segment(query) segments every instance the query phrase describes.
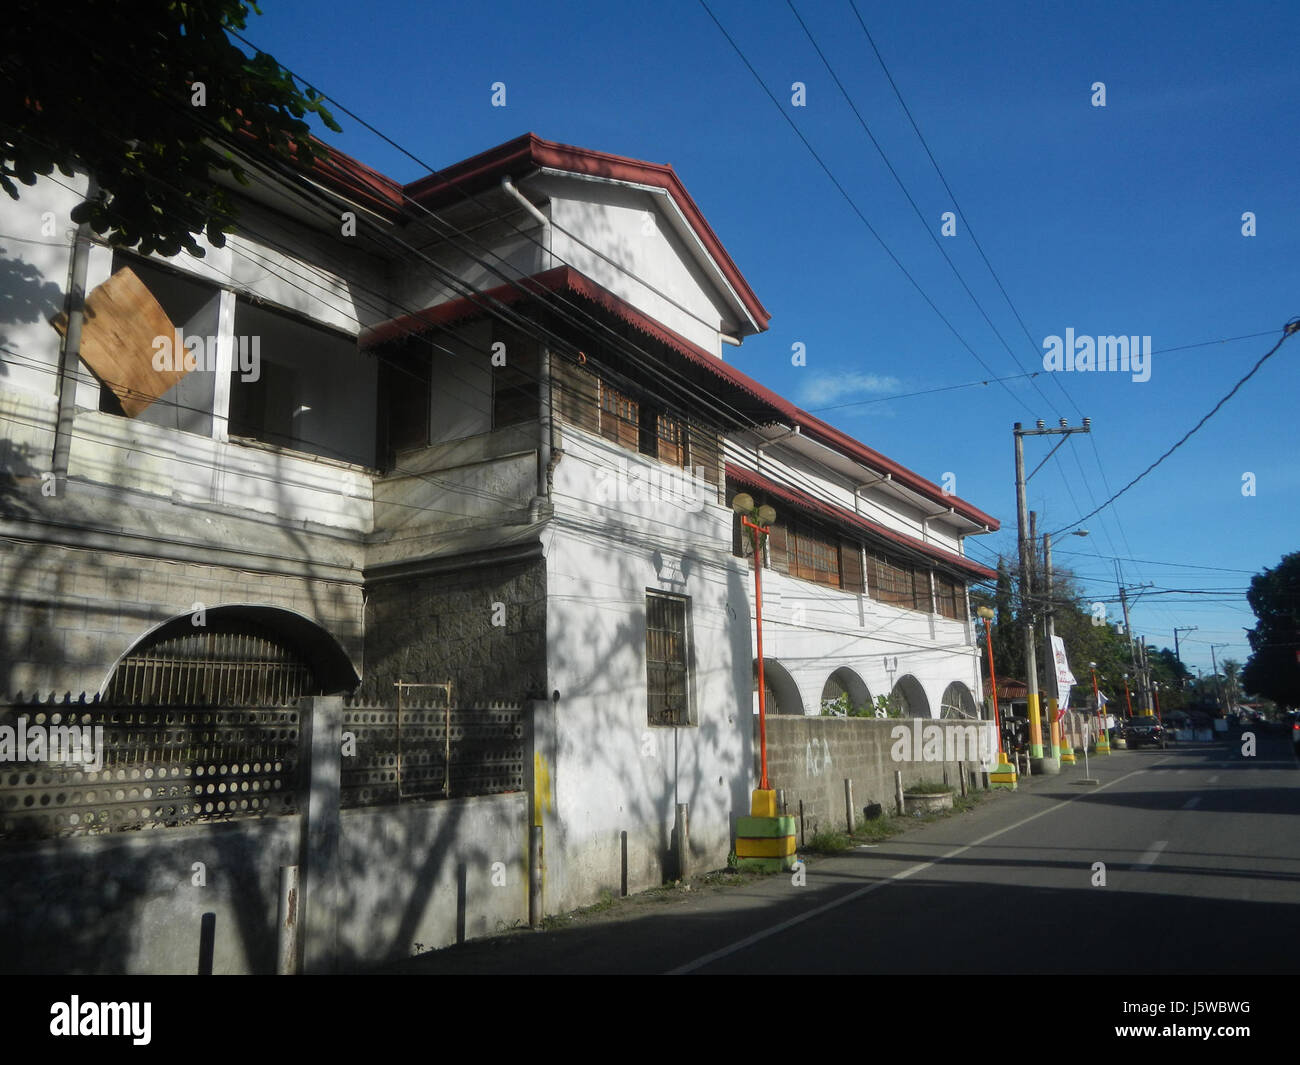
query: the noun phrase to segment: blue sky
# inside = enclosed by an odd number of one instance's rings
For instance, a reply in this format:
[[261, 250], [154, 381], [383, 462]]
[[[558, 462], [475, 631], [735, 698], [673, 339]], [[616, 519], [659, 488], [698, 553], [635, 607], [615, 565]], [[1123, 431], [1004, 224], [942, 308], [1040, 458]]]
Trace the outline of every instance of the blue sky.
[[[992, 376], [895, 266], [696, 0], [639, 5], [371, 1], [368, 5], [266, 0], [246, 31], [255, 43], [437, 168], [523, 133], [673, 165], [773, 317], [769, 331], [726, 356], [744, 370], [855, 436], [936, 482], [953, 473], [958, 494], [1003, 520], [1003, 533], [966, 541], [974, 558], [1014, 552], [1013, 423], [1091, 417], [1093, 434], [1073, 436], [1030, 482], [1030, 504], [1048, 531], [1067, 526], [1125, 485], [1205, 415], [1300, 314], [1300, 217], [1295, 208], [1300, 71], [1286, 43], [1300, 37], [1300, 9], [1293, 3], [858, 3], [858, 10], [1029, 335], [1023, 331], [961, 222], [941, 244], [1007, 345], [986, 322], [930, 238], [953, 205], [900, 106], [847, 0], [794, 4], [925, 218], [918, 219], [784, 0], [709, 0], [710, 8], [868, 221]], [[1075, 568], [1089, 595], [1115, 597], [1115, 555], [1128, 585], [1153, 584], [1132, 609], [1134, 629], [1157, 646], [1173, 646], [1172, 626], [1200, 626], [1183, 640], [1184, 662], [1209, 671], [1211, 641], [1244, 662], [1252, 614], [1243, 596], [1251, 575], [1297, 548], [1297, 337], [1288, 342], [1197, 434], [1112, 506], [1084, 522], [1090, 537], [1057, 540], [1057, 563]], [[1043, 372], [1043, 339], [1070, 328], [1079, 336], [1148, 335], [1155, 353], [1147, 382], [1122, 373]], [[425, 171], [337, 112], [346, 132], [326, 139], [400, 181]], [[902, 395], [1035, 371], [1039, 376], [912, 396]], [[1030, 469], [1056, 440], [1027, 441]], [[491, 107], [491, 84], [505, 82], [507, 106]], [[806, 84], [806, 107], [791, 106], [793, 82]], [[790, 364], [795, 342], [806, 345], [807, 366]], [[1093, 107], [1093, 83], [1105, 83], [1106, 107]], [[1242, 235], [1244, 211], [1256, 215], [1256, 236]], [[1243, 495], [1243, 475], [1254, 474], [1255, 495]]]

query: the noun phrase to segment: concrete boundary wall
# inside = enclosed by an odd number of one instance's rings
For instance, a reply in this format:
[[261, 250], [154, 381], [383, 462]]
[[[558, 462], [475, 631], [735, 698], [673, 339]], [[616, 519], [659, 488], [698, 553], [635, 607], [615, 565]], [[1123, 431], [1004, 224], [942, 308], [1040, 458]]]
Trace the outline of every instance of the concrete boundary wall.
[[0, 841], [0, 881], [5, 887], [5, 905], [0, 908], [0, 974], [271, 974], [276, 970], [280, 867], [298, 864], [301, 905], [299, 955], [301, 972], [333, 972], [362, 968], [502, 930], [528, 920], [528, 797], [526, 792], [340, 810], [342, 706], [339, 697], [317, 697], [300, 702], [303, 775], [300, 814], [36, 841]]
[[[957, 741], [959, 729], [991, 730], [991, 723], [943, 719], [887, 719], [769, 716], [766, 722], [770, 784], [776, 789], [784, 790], [788, 812], [797, 817], [802, 799], [805, 833], [809, 839], [817, 829], [844, 831], [847, 826], [844, 779], [852, 780], [855, 818], [861, 819], [863, 806], [873, 802], [880, 803], [888, 814], [894, 812], [895, 770], [901, 771], [904, 785], [944, 781], [946, 775], [953, 789], [960, 789], [959, 760], [924, 761], [925, 750], [912, 750], [915, 726], [936, 726], [943, 732], [945, 753], [958, 751]], [[963, 760], [965, 773], [974, 773], [976, 785], [983, 788], [983, 772], [977, 752], [971, 752], [971, 760]], [[907, 743], [900, 744], [901, 729], [908, 733]], [[895, 750], [908, 758], [896, 761], [893, 756]]]

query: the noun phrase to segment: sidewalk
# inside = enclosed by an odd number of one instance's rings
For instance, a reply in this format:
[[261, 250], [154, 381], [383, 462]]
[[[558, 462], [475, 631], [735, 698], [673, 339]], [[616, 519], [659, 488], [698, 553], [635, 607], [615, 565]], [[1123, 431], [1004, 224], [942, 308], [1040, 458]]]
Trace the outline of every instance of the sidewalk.
[[[974, 809], [929, 822], [910, 823], [904, 832], [878, 844], [858, 845], [838, 856], [806, 856], [806, 885], [796, 886], [790, 873], [764, 875], [712, 873], [684, 885], [674, 885], [603, 903], [571, 915], [548, 918], [545, 930], [518, 929], [392, 963], [371, 971], [386, 974], [641, 974], [672, 972], [759, 933], [876, 885], [881, 887], [919, 861], [929, 861], [1013, 822], [1049, 798], [1056, 800], [1071, 777], [1082, 777], [1082, 766], [1059, 777], [1036, 778], [1016, 793], [1000, 790], [977, 793], [983, 798]], [[899, 883], [891, 890], [907, 890]]]

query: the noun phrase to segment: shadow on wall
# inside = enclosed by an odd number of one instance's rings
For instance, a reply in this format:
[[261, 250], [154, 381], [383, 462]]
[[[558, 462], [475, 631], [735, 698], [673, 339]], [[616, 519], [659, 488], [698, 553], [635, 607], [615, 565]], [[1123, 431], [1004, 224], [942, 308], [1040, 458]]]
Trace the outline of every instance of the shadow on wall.
[[[64, 308], [64, 292], [58, 284], [44, 280], [41, 271], [35, 266], [9, 254], [7, 249], [0, 246], [0, 347], [6, 349], [0, 357], [0, 377], [9, 374], [4, 360], [15, 357], [12, 348], [12, 339], [7, 330], [8, 326], [48, 321]], [[33, 358], [33, 353], [20, 351], [15, 354], [20, 360]], [[54, 390], [51, 380], [50, 391]]]
[[[563, 821], [559, 838], [547, 837], [550, 854], [591, 856], [566, 867], [560, 893], [569, 904], [598, 898], [602, 889], [617, 895], [623, 887], [622, 832], [629, 839], [628, 876], [632, 891], [652, 878], [673, 876], [672, 835], [677, 803], [689, 804], [693, 861], [703, 860], [706, 850], [729, 843], [735, 813], [749, 813], [750, 702], [745, 665], [750, 657], [745, 594], [741, 575], [728, 569], [726, 576], [726, 626], [714, 637], [725, 643], [711, 648], [714, 687], [708, 696], [696, 695], [697, 725], [650, 728], [645, 693], [646, 620], [644, 603], [649, 552], [628, 551], [608, 556], [616, 565], [616, 576], [603, 571], [599, 583], [579, 579], [565, 589], [566, 599], [638, 603], [634, 608], [599, 614], [584, 631], [552, 631], [556, 685], [562, 689], [556, 711], [555, 790], [567, 819], [581, 820], [588, 803], [617, 811], [617, 824], [597, 831], [592, 839], [576, 838]], [[695, 597], [690, 608], [698, 662], [704, 605]], [[686, 583], [707, 564], [688, 554], [681, 564]], [[594, 813], [591, 820], [608, 825], [610, 814]], [[574, 791], [580, 786], [599, 789], [584, 797]], [[627, 677], [635, 696], [616, 686]], [[598, 711], [574, 717], [583, 705]], [[582, 674], [591, 662], [599, 662], [601, 668]], [[716, 702], [718, 689], [726, 692], [724, 705]]]

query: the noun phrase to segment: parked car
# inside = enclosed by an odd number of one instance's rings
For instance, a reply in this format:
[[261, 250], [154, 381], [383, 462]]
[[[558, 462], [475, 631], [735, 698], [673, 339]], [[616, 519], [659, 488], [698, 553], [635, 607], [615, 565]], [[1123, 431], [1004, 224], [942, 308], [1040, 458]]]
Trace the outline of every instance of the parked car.
[[1124, 729], [1124, 737], [1130, 747], [1137, 747], [1145, 744], [1156, 745], [1163, 749], [1167, 741], [1165, 728], [1155, 716], [1140, 716], [1132, 719]]
[[1300, 756], [1300, 711], [1291, 711], [1286, 720], [1288, 730], [1293, 747], [1296, 753]]

